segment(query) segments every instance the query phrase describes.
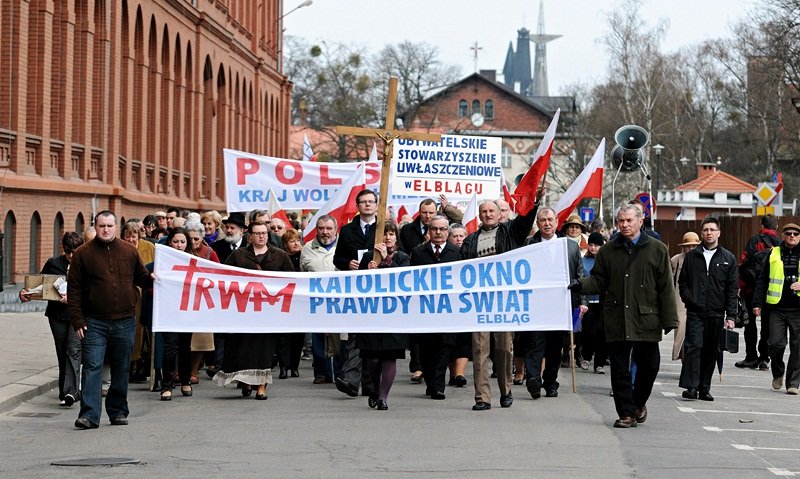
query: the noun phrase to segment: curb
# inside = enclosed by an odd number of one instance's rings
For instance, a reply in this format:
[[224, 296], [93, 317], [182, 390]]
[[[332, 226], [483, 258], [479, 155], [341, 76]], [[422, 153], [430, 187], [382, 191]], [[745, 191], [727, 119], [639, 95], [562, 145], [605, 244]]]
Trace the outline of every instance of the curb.
[[43, 371], [38, 374], [28, 377], [14, 383], [0, 387], [0, 414], [3, 414], [15, 408], [26, 401], [58, 387], [58, 367], [56, 366]]

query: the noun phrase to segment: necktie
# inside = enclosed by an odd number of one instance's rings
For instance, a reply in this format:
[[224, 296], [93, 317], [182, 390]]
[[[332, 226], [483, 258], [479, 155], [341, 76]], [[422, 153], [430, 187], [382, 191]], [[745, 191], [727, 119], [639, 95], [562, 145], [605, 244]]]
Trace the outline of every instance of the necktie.
[[368, 236], [372, 230], [373, 224], [366, 224], [364, 228], [364, 232], [365, 236]]
[[633, 246], [633, 242], [629, 239], [625, 239], [625, 243], [624, 241], [625, 247], [626, 249], [629, 254], [632, 252]]
[[434, 257], [437, 261], [439, 259], [441, 254], [440, 247], [439, 245], [434, 245]]

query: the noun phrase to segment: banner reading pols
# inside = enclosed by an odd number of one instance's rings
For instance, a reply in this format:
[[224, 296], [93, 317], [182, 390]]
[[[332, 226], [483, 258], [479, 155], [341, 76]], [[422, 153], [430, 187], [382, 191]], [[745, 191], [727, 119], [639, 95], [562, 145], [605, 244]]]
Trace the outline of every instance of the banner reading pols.
[[428, 266], [319, 273], [292, 273], [245, 270], [207, 261], [161, 245], [156, 246], [153, 327], [155, 331], [194, 332], [404, 332], [408, 333], [490, 331], [567, 330], [571, 327], [571, 315], [566, 238], [528, 246], [500, 255], [465, 261]]

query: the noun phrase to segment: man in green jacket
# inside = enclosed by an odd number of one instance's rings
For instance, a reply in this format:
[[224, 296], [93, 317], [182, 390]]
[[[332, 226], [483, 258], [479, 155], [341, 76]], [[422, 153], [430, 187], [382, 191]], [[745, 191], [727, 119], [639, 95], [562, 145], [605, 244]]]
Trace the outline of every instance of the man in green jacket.
[[[630, 428], [646, 421], [647, 415], [646, 403], [649, 397], [660, 366], [660, 356], [658, 344], [662, 338], [662, 330], [666, 333], [678, 326], [674, 286], [668, 251], [664, 244], [641, 232], [643, 219], [641, 210], [632, 205], [623, 205], [616, 214], [619, 235], [600, 249], [590, 276], [571, 281], [569, 289], [586, 294], [601, 294], [605, 332], [611, 364], [611, 381], [618, 418], [613, 427]], [[637, 365], [636, 383], [632, 383], [630, 368], [631, 358]]]

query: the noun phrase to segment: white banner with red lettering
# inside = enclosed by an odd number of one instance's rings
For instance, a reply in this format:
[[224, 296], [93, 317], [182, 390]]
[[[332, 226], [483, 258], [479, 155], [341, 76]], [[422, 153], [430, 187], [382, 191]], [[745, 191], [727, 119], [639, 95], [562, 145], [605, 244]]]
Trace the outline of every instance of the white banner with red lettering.
[[[262, 156], [235, 150], [223, 149], [226, 190], [226, 208], [228, 212], [249, 211], [255, 209], [267, 209], [270, 189], [274, 191], [278, 202], [286, 210], [307, 209], [318, 209], [333, 196], [334, 192], [355, 172], [359, 165], [365, 165], [366, 182], [367, 187], [377, 191], [379, 187], [381, 162], [353, 162], [347, 163], [302, 161]], [[397, 206], [410, 203], [418, 204], [423, 198], [406, 196], [390, 195], [387, 204]]]
[[247, 270], [211, 262], [162, 245], [156, 245], [153, 326], [154, 331], [193, 332], [331, 332], [402, 332], [407, 333], [493, 331], [567, 330], [572, 326], [566, 238], [527, 246], [504, 254], [471, 260], [427, 266], [316, 273], [293, 273]]

